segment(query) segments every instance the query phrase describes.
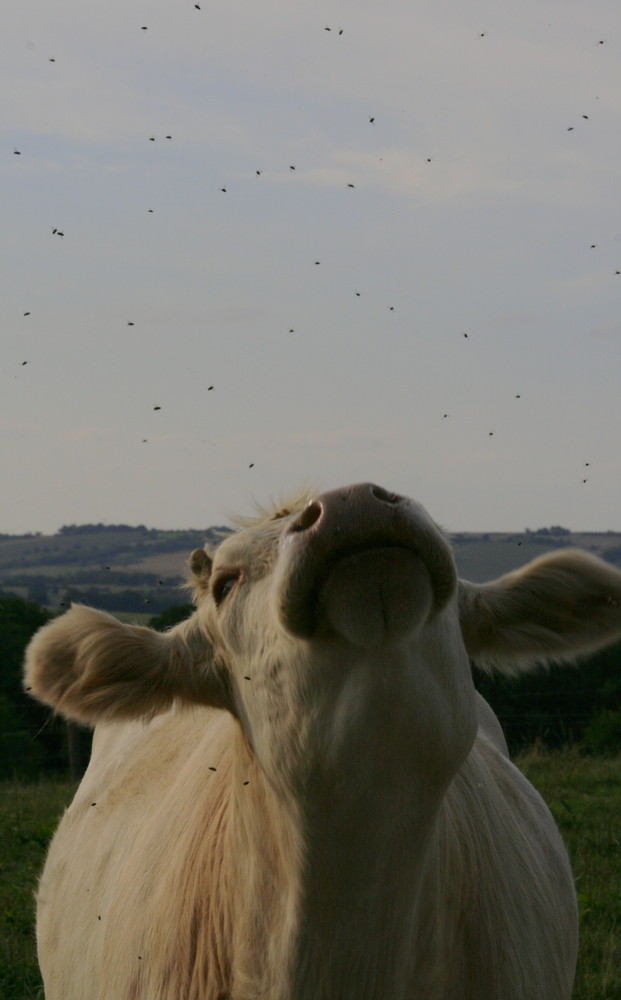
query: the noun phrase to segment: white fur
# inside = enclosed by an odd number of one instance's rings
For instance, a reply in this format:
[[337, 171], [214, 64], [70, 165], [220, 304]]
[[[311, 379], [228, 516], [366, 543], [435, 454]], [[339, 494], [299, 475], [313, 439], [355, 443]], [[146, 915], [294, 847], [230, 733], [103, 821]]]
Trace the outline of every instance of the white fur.
[[[246, 527], [219, 548], [213, 561], [196, 557], [198, 609], [192, 618], [163, 637], [78, 607], [41, 630], [29, 648], [25, 680], [37, 696], [86, 721], [97, 722], [91, 764], [52, 844], [38, 893], [38, 942], [47, 1000], [483, 1000], [569, 1000], [577, 946], [576, 904], [568, 860], [552, 818], [540, 797], [506, 757], [504, 741], [492, 711], [473, 691], [467, 652], [506, 665], [575, 654], [621, 635], [621, 574], [588, 556], [548, 557], [494, 584], [448, 592], [432, 615], [425, 595], [407, 628], [397, 628], [369, 649], [321, 624], [311, 639], [296, 638], [279, 622], [276, 583], [285, 574], [280, 536], [296, 509]], [[422, 594], [447, 563], [446, 541], [429, 530], [428, 576], [416, 569], [417, 588]], [[231, 594], [216, 609], [209, 582], [234, 568], [243, 570]]]

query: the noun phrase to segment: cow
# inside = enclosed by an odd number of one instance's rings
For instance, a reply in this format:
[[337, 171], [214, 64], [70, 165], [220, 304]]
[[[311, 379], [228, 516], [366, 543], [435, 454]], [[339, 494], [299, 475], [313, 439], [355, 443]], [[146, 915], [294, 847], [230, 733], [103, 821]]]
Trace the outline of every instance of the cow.
[[191, 617], [163, 634], [78, 605], [37, 632], [27, 651], [24, 682], [32, 694], [70, 719], [96, 726], [90, 764], [52, 842], [38, 890], [38, 949], [47, 1000], [565, 1000], [571, 996], [577, 949], [577, 905], [567, 854], [547, 806], [509, 759], [499, 722], [473, 686], [471, 661], [512, 674], [549, 661], [570, 661], [621, 636], [621, 572], [582, 550], [558, 550], [484, 585], [459, 581], [448, 538], [418, 503], [368, 483], [303, 497], [247, 520], [212, 553], [199, 548], [190, 557], [196, 607]]

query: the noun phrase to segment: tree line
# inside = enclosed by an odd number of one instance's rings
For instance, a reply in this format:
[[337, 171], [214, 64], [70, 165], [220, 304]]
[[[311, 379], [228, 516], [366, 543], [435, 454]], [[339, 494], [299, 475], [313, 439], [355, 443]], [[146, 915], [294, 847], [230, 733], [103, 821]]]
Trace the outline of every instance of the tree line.
[[[539, 740], [551, 748], [577, 742], [588, 752], [606, 754], [621, 753], [621, 642], [572, 666], [553, 667], [510, 679], [474, 670], [475, 684], [497, 713], [505, 731], [512, 753]], [[90, 732], [67, 725], [49, 709], [28, 697], [22, 689], [21, 673], [24, 651], [32, 635], [54, 615], [48, 608], [0, 590], [0, 779], [18, 776], [29, 779], [42, 775], [67, 775], [71, 763], [73, 772], [81, 770], [89, 756]], [[189, 604], [173, 604], [150, 618], [149, 625], [163, 631], [189, 616], [194, 608]]]
[[143, 526], [133, 527], [122, 525], [94, 525], [66, 525], [55, 535], [0, 536], [0, 567], [2, 571], [23, 567], [75, 565], [86, 566], [97, 565], [101, 567], [115, 558], [122, 563], [136, 562], [148, 556], [181, 550], [189, 552], [193, 549], [208, 544], [214, 546], [232, 529], [218, 526], [202, 529], [186, 529], [176, 530], [148, 529]]

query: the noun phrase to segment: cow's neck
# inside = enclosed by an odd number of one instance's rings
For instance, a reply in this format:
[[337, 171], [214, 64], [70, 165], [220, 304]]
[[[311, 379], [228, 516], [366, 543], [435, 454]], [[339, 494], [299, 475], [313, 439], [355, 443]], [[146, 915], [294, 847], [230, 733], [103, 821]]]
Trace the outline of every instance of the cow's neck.
[[[413, 972], [417, 899], [436, 832], [436, 818], [447, 786], [469, 749], [473, 736], [468, 724], [461, 730], [447, 704], [431, 718], [413, 716], [406, 702], [396, 703], [387, 686], [379, 685], [365, 710], [361, 710], [352, 724], [334, 726], [335, 713], [326, 713], [299, 763], [300, 772], [307, 770], [289, 798], [273, 791], [263, 777], [266, 799], [277, 828], [278, 871], [283, 953], [292, 959], [284, 977], [277, 974], [265, 994], [273, 1000], [382, 1000], [389, 996], [402, 997]], [[444, 731], [434, 733], [435, 754], [431, 760], [420, 740], [428, 724]], [[249, 849], [265, 857], [266, 844], [257, 842]], [[352, 704], [352, 691], [343, 691], [344, 704]], [[437, 746], [447, 748], [443, 760]]]
[[330, 816], [329, 808], [309, 820], [305, 845], [305, 865], [300, 894], [298, 933], [291, 997], [297, 1000], [374, 1000], [405, 995], [406, 985], [412, 974], [414, 954], [413, 945], [416, 904], [429, 846], [434, 836], [437, 802], [416, 803], [416, 807], [394, 786], [386, 789], [385, 803], [374, 801], [344, 817]]
[[[347, 749], [326, 782], [321, 774], [302, 811], [304, 818], [303, 849], [305, 862], [299, 900], [299, 929], [291, 995], [296, 1000], [376, 1000], [405, 996], [413, 971], [416, 904], [427, 861], [427, 853], [435, 835], [436, 818], [448, 779], [444, 768], [431, 773], [425, 761], [411, 759], [412, 747], [381, 726], [352, 737], [359, 754]], [[383, 707], [376, 702], [374, 706], [376, 717]], [[397, 732], [403, 720], [393, 719]]]

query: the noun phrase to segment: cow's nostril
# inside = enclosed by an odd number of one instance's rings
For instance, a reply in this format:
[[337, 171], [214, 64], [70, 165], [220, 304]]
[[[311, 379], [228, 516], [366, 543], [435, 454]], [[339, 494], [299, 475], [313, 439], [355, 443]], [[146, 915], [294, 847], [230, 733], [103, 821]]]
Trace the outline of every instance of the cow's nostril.
[[289, 530], [292, 532], [301, 532], [307, 530], [315, 524], [320, 517], [322, 512], [322, 508], [321, 504], [318, 500], [314, 500], [309, 503], [291, 525]]
[[371, 492], [374, 497], [383, 502], [389, 504], [397, 504], [401, 499], [401, 497], [395, 493], [389, 492], [378, 486], [373, 485], [371, 488]]

